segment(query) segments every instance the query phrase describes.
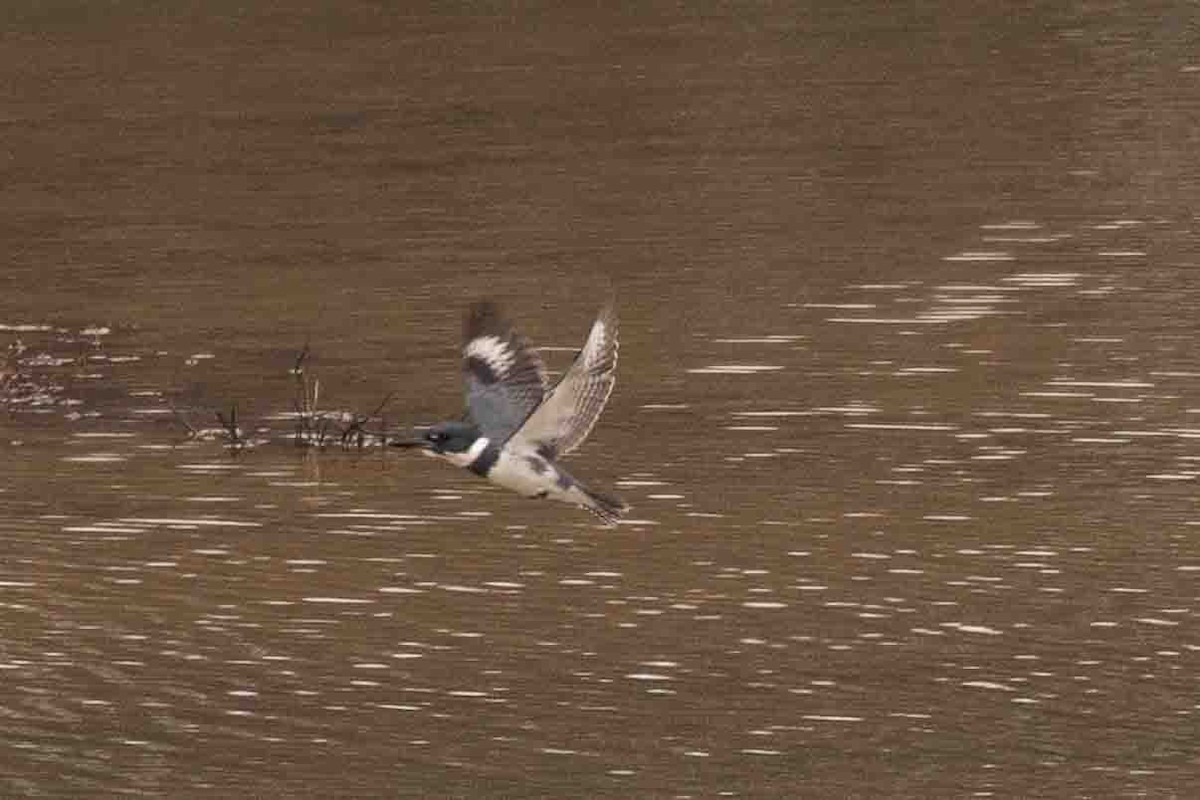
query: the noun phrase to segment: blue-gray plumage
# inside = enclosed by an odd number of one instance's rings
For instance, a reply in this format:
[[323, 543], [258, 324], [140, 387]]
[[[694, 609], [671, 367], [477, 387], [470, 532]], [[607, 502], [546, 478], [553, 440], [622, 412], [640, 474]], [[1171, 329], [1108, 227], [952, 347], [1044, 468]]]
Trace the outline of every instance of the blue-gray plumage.
[[541, 359], [526, 339], [515, 332], [492, 303], [480, 302], [470, 307], [464, 326], [463, 369], [466, 392], [467, 419], [433, 425], [420, 439], [396, 443], [400, 446], [414, 446], [528, 497], [546, 497], [586, 508], [608, 524], [615, 524], [628, 507], [616, 498], [587, 488], [556, 462], [580, 445], [591, 431], [614, 386], [618, 344], [616, 318], [611, 305], [602, 309], [574, 363], [551, 389]]

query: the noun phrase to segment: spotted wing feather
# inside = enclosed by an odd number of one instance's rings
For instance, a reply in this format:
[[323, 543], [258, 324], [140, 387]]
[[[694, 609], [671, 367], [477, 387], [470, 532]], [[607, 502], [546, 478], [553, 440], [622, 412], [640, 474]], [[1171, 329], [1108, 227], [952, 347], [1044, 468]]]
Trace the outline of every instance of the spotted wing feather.
[[551, 458], [567, 454], [583, 442], [595, 424], [613, 389], [618, 350], [618, 325], [612, 305], [603, 309], [593, 324], [586, 341], [571, 366], [544, 402], [536, 408], [516, 434], [517, 438]]
[[464, 325], [463, 366], [468, 414], [484, 436], [499, 445], [507, 441], [542, 402], [545, 394], [546, 374], [542, 361], [526, 339], [516, 333], [491, 302], [477, 302], [470, 307]]

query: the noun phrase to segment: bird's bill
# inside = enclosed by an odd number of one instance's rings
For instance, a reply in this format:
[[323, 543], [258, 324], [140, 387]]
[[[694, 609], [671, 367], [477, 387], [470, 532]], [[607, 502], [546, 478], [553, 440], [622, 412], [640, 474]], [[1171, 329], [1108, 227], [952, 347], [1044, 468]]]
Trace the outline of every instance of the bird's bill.
[[406, 438], [400, 438], [390, 441], [389, 445], [393, 447], [410, 449], [413, 448], [427, 448], [430, 443], [425, 437], [408, 437]]

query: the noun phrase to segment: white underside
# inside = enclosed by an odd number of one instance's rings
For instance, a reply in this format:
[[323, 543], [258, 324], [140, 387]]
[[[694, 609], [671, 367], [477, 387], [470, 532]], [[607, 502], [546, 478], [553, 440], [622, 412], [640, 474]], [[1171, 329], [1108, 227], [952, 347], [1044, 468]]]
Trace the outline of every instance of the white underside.
[[528, 497], [543, 495], [565, 502], [579, 503], [583, 502], [582, 493], [575, 487], [564, 489], [558, 484], [559, 470], [554, 464], [540, 460], [547, 468], [540, 474], [532, 465], [525, 454], [512, 452], [506, 449], [501, 451], [499, 457], [488, 477], [496, 484]]
[[[526, 497], [546, 497], [558, 501], [586, 507], [594, 504], [573, 479], [568, 479], [566, 488], [560, 485], [559, 478], [563, 473], [556, 465], [542, 458], [532, 451], [520, 450], [516, 452], [508, 448], [501, 450], [498, 458], [487, 478], [496, 484]], [[435, 453], [431, 451], [422, 451], [429, 455], [448, 461], [458, 467], [467, 468], [482, 454], [489, 444], [489, 440], [481, 437], [466, 451], [459, 453]], [[535, 459], [545, 467], [541, 472], [535, 468], [529, 459]]]

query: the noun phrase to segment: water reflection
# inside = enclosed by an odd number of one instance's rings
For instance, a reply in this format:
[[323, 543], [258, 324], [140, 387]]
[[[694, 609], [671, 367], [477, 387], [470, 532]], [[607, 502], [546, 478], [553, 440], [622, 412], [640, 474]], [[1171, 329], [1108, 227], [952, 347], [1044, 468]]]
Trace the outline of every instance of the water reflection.
[[[944, 53], [931, 63], [891, 38], [910, 24], [838, 13], [807, 27], [752, 14], [726, 30], [718, 13], [679, 23], [588, 18], [517, 31], [505, 20], [419, 18], [429, 31], [377, 38], [384, 16], [358, 28], [353, 8], [342, 22], [246, 18], [238, 30], [283, 32], [289, 53], [222, 29], [220, 54], [257, 65], [232, 96], [202, 90], [215, 116], [162, 115], [161, 87], [182, 98], [193, 81], [174, 67], [215, 52], [188, 23], [126, 49], [147, 92], [101, 94], [112, 113], [91, 119], [90, 46], [77, 40], [46, 62], [42, 35], [16, 39], [20, 82], [50, 75], [13, 108], [14, 141], [53, 144], [12, 164], [13, 290], [0, 331], [10, 355], [0, 374], [7, 451], [0, 500], [0, 664], [6, 796], [241, 795], [848, 796], [1030, 795], [1186, 794], [1194, 781], [1194, 588], [1198, 427], [1185, 223], [1115, 194], [1101, 165], [1140, 175], [1186, 171], [1145, 169], [1107, 97], [1138, 72], [1095, 20], [1034, 21], [1071, 45], [1030, 81], [1002, 38], [975, 69], [977, 31], [1004, 32], [1013, 20], [942, 17]], [[483, 285], [520, 303], [592, 303], [594, 269], [616, 276], [627, 334], [610, 426], [588, 443], [588, 460], [636, 506], [615, 530], [377, 448], [295, 447], [294, 348], [309, 332], [329, 389], [311, 411], [342, 425], [395, 390], [394, 426], [458, 405], [457, 388], [443, 389], [457, 334], [444, 300]], [[1116, 88], [1071, 94], [1082, 52], [1124, 68]], [[863, 38], [891, 83], [846, 79], [847, 51]], [[1029, 145], [1047, 139], [1055, 168], [1030, 185]], [[967, 93], [954, 80], [1004, 73], [1013, 84]], [[240, 402], [241, 448], [213, 418]], [[573, 38], [616, 27], [587, 58], [578, 62]], [[376, 77], [413, 75], [401, 100]], [[69, 307], [104, 313], [59, 324]], [[1039, 39], [1048, 61], [1063, 43]]]

